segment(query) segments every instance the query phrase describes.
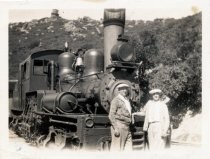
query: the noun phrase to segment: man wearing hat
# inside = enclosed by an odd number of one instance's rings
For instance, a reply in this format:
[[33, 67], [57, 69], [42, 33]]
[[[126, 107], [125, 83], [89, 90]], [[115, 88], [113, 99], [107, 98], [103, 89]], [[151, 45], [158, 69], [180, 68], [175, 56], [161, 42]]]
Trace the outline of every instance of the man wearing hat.
[[126, 84], [119, 84], [118, 88], [117, 86], [118, 92], [118, 93], [113, 99], [111, 102], [109, 116], [110, 122], [111, 120], [111, 131], [112, 137], [111, 150], [121, 151], [124, 150], [132, 150], [132, 141], [130, 129], [131, 119], [131, 106], [128, 98], [129, 94], [129, 86]]
[[[165, 140], [169, 126], [170, 122], [169, 118], [169, 114], [168, 109], [166, 103], [170, 100], [167, 96], [163, 101], [161, 97], [162, 95], [162, 91], [159, 89], [154, 89], [149, 92], [149, 93], [152, 97], [152, 100], [149, 100], [145, 106], [143, 112], [144, 115], [145, 113], [145, 119], [143, 129], [144, 132], [145, 130], [148, 134], [149, 149], [152, 150], [159, 150], [164, 148], [166, 143], [166, 140]], [[140, 114], [142, 115], [142, 111]], [[134, 114], [137, 115], [139, 114]]]

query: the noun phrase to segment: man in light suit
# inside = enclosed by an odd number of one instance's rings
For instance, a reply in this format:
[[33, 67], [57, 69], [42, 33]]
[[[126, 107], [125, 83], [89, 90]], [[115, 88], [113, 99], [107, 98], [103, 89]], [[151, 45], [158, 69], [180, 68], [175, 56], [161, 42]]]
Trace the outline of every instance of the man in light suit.
[[118, 87], [118, 91], [119, 91], [118, 95], [112, 100], [110, 108], [109, 118], [112, 124], [111, 129], [112, 138], [111, 149], [112, 150], [120, 151], [125, 150], [129, 151], [132, 150], [132, 139], [130, 130], [131, 118], [131, 107], [129, 99], [128, 100], [129, 94], [129, 86], [125, 84], [120, 84]]

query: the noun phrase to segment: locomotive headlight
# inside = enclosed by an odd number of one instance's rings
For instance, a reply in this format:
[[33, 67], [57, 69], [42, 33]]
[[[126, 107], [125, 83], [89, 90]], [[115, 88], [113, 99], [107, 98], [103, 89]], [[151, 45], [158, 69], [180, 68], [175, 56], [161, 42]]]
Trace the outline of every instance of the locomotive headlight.
[[86, 120], [86, 126], [89, 128], [93, 127], [94, 123], [93, 119], [89, 118], [87, 119]]
[[130, 62], [133, 62], [135, 59], [134, 48], [130, 45], [127, 43], [125, 43], [121, 42], [123, 43], [118, 43], [112, 48], [111, 53], [112, 61]]

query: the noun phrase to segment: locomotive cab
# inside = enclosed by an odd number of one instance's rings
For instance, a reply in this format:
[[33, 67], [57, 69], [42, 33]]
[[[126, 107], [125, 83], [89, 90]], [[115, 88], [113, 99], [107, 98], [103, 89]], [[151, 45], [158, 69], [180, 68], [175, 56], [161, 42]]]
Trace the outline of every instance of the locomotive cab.
[[13, 92], [13, 103], [10, 109], [14, 113], [18, 115], [20, 115], [24, 108], [26, 96], [26, 93], [31, 92], [38, 90], [49, 90], [50, 88], [49, 89], [48, 75], [46, 74], [47, 66], [50, 60], [58, 61], [57, 60], [57, 58], [59, 54], [63, 52], [62, 50], [43, 50], [45, 51], [36, 52], [34, 53], [21, 63], [20, 62], [19, 68], [18, 81], [15, 86], [15, 88]]

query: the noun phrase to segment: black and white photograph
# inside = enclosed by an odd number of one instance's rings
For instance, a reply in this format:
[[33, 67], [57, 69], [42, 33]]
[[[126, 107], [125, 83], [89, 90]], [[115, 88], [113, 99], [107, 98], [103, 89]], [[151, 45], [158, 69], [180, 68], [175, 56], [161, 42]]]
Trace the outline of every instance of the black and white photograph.
[[204, 1], [188, 0], [184, 2], [180, 0], [168, 1], [164, 0], [150, 1], [104, 0], [52, 1], [0, 1], [2, 10], [0, 14], [4, 22], [1, 25], [2, 56], [1, 67], [8, 72], [2, 72], [1, 83], [1, 106], [0, 158], [36, 159], [49, 158], [98, 158], [102, 156], [108, 158], [140, 158], [158, 157], [183, 158], [208, 158], [210, 145], [208, 141], [209, 121], [208, 72], [208, 47], [209, 49], [207, 22], [210, 17], [208, 9], [210, 4]]

